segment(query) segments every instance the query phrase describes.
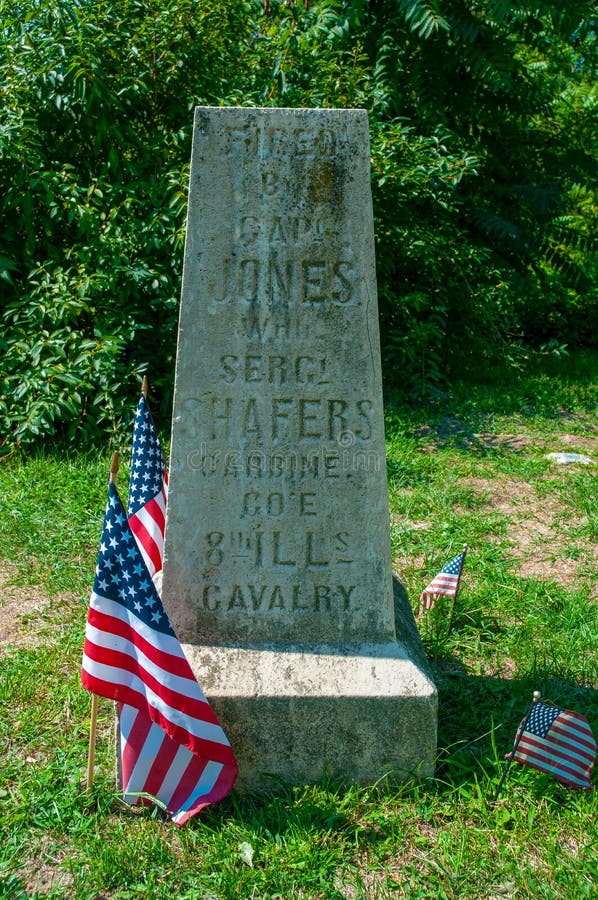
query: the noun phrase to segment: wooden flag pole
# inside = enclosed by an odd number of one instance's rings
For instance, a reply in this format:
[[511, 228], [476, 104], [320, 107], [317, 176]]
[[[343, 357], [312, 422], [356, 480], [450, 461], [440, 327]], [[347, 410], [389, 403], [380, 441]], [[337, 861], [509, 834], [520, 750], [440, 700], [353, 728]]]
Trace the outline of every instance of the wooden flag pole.
[[142, 379], [142, 383], [141, 392], [145, 399], [147, 400], [148, 390], [148, 380], [146, 375], [144, 375]]
[[513, 748], [508, 757], [505, 767], [498, 784], [493, 798], [491, 802], [495, 803], [497, 800], [513, 760], [516, 751], [518, 747], [527, 724], [535, 704], [539, 702], [541, 698], [541, 691], [534, 691], [532, 702], [522, 723], [517, 733]]
[[[93, 784], [96, 740], [97, 736], [98, 698], [98, 694], [92, 693], [91, 699], [90, 724], [86, 785], [87, 794], [90, 792]], [[119, 467], [119, 453], [115, 451], [112, 457], [109, 470], [109, 482], [115, 482]]]
[[95, 754], [95, 749], [97, 732], [98, 694], [92, 694], [91, 699], [90, 726], [88, 753], [86, 785], [86, 792], [90, 793], [93, 785]]
[[467, 543], [464, 542], [462, 552], [463, 556], [456, 587], [451, 606], [447, 634], [447, 639], [450, 634], [453, 626], [455, 610], [455, 605], [460, 586], [462, 574], [468, 547]]
[[113, 482], [114, 483], [116, 482], [116, 478], [119, 468], [119, 455], [117, 450], [113, 454], [110, 465], [109, 474], [109, 483]]

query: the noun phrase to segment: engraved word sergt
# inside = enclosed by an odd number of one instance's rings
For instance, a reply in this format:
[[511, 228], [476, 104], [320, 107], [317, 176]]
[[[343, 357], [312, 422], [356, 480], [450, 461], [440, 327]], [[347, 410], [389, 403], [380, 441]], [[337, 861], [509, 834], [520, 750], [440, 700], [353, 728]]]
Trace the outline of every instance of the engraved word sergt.
[[327, 366], [326, 359], [321, 356], [301, 355], [294, 357], [275, 355], [266, 356], [255, 354], [249, 354], [242, 356], [227, 354], [220, 357], [221, 370], [220, 378], [229, 385], [237, 381], [242, 381], [246, 383], [261, 382], [269, 384], [280, 385], [291, 383], [324, 385], [329, 383], [326, 370]]

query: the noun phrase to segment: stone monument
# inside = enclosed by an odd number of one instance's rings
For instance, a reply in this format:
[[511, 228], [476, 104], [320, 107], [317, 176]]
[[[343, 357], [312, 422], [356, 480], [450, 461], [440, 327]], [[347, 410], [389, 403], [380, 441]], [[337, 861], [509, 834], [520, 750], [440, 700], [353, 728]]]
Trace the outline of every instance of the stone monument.
[[362, 783], [392, 774], [431, 773], [436, 746], [436, 696], [406, 598], [392, 581], [369, 161], [368, 120], [364, 110], [196, 108], [176, 371], [163, 583], [163, 601], [195, 673], [229, 737], [239, 761], [239, 785], [260, 786], [265, 772], [298, 784], [316, 780], [326, 771]]

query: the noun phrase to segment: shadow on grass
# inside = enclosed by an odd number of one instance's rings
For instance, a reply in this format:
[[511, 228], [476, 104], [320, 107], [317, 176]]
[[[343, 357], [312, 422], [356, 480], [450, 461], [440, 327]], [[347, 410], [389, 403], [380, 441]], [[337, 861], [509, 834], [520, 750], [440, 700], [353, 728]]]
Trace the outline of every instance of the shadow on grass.
[[[454, 657], [448, 654], [430, 661], [439, 696], [438, 729], [438, 752], [435, 776], [422, 783], [423, 789], [435, 793], [478, 783], [484, 773], [490, 785], [499, 780], [504, 763], [504, 757], [511, 749], [516, 732], [532, 701], [534, 691], [539, 690], [543, 700], [565, 708], [572, 709], [586, 716], [594, 733], [598, 734], [598, 691], [557, 677], [547, 670], [539, 670], [525, 679], [514, 679], [473, 675]], [[324, 823], [337, 807], [322, 808], [320, 800], [313, 809], [306, 805], [303, 810], [309, 820]], [[380, 789], [408, 793], [414, 784], [398, 782], [392, 778], [381, 780]], [[294, 796], [305, 788], [290, 788], [282, 781], [272, 780], [272, 797], [280, 790]], [[332, 790], [350, 790], [343, 781], [331, 778], [318, 783]], [[546, 781], [555, 785], [554, 778], [534, 773], [540, 780], [540, 794]], [[242, 801], [250, 805], [261, 802], [259, 793], [250, 800]], [[567, 794], [572, 789], [562, 788]]]
[[476, 763], [496, 766], [511, 748], [518, 727], [530, 706], [534, 691], [539, 690], [543, 700], [561, 707], [572, 709], [587, 717], [595, 734], [598, 727], [598, 695], [595, 690], [555, 676], [548, 670], [538, 670], [525, 679], [511, 679], [471, 675], [453, 656], [445, 655], [431, 661], [432, 673], [437, 685], [439, 698], [437, 779], [448, 777], [455, 786], [469, 782], [476, 777]]
[[519, 432], [515, 435], [498, 435], [488, 432], [497, 416], [508, 416], [531, 424], [537, 417], [568, 423], [586, 415], [594, 415], [596, 404], [596, 370], [598, 355], [595, 350], [588, 350], [557, 358], [538, 354], [522, 370], [487, 367], [472, 374], [472, 380], [453, 381], [447, 391], [417, 404], [406, 401], [404, 392], [389, 387], [385, 391], [385, 414], [389, 433], [394, 428], [421, 441], [428, 441], [432, 448], [450, 448], [491, 452], [497, 449], [521, 450], [525, 445]]
[[[234, 793], [215, 807], [204, 811], [201, 827], [225, 828], [232, 817], [260, 834], [272, 837], [289, 835], [296, 832], [311, 833], [342, 831], [344, 835], [372, 846], [386, 839], [384, 824], [389, 807], [418, 798], [425, 805], [427, 799], [444, 797], [446, 802], [453, 796], [477, 797], [489, 804], [503, 770], [505, 754], [511, 750], [518, 725], [528, 710], [534, 690], [540, 690], [543, 698], [559, 706], [574, 709], [587, 717], [595, 734], [598, 727], [597, 692], [539, 671], [530, 679], [506, 679], [471, 675], [450, 655], [434, 660], [434, 673], [439, 693], [439, 721], [437, 766], [434, 778], [402, 781], [389, 774], [374, 785], [353, 785], [341, 778], [325, 776], [315, 784], [294, 786], [275, 776], [264, 777], [264, 790]], [[566, 802], [586, 793], [560, 785], [552, 776], [526, 770], [530, 777], [525, 789], [539, 799], [549, 795], [558, 802]]]

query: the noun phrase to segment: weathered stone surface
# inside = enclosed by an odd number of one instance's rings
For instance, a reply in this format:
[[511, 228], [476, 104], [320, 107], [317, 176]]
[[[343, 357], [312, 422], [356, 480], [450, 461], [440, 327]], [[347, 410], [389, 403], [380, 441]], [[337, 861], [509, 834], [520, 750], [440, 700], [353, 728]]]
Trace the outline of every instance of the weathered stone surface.
[[227, 732], [239, 764], [239, 787], [262, 788], [269, 772], [295, 784], [313, 783], [326, 774], [359, 783], [374, 782], [388, 773], [394, 777], [431, 775], [434, 765], [437, 708], [435, 688], [407, 656], [402, 645], [391, 643], [336, 645], [282, 645], [234, 648], [183, 646], [200, 681], [210, 686], [209, 700]]
[[364, 111], [199, 109], [196, 113], [176, 379], [165, 591], [176, 600], [175, 627], [184, 640], [199, 634], [206, 640], [282, 640], [393, 639], [392, 609], [381, 380], [369, 177], [367, 118]]
[[402, 613], [400, 623], [407, 623], [404, 642], [309, 644], [183, 645], [184, 650], [219, 719], [225, 726], [239, 764], [239, 788], [261, 788], [268, 783], [267, 774], [274, 774], [296, 784], [313, 783], [326, 774], [357, 783], [373, 782], [387, 774], [394, 777], [429, 776], [434, 770], [437, 727], [437, 693], [430, 676], [403, 586], [394, 578], [395, 611]]
[[[203, 687], [239, 748], [242, 781], [253, 784], [257, 766], [293, 779], [318, 777], [325, 762], [350, 765], [349, 778], [375, 777], [376, 759], [406, 770], [429, 765], [435, 744], [435, 690], [421, 667], [421, 648], [408, 606], [396, 632], [391, 567], [369, 163], [368, 125], [365, 110], [196, 109], [176, 376], [164, 569], [163, 600]], [[298, 762], [291, 766], [282, 735], [289, 724], [308, 742]], [[337, 746], [347, 728], [354, 734], [353, 753], [342, 754]], [[324, 739], [317, 721], [334, 723]], [[381, 728], [380, 740], [366, 731]]]

